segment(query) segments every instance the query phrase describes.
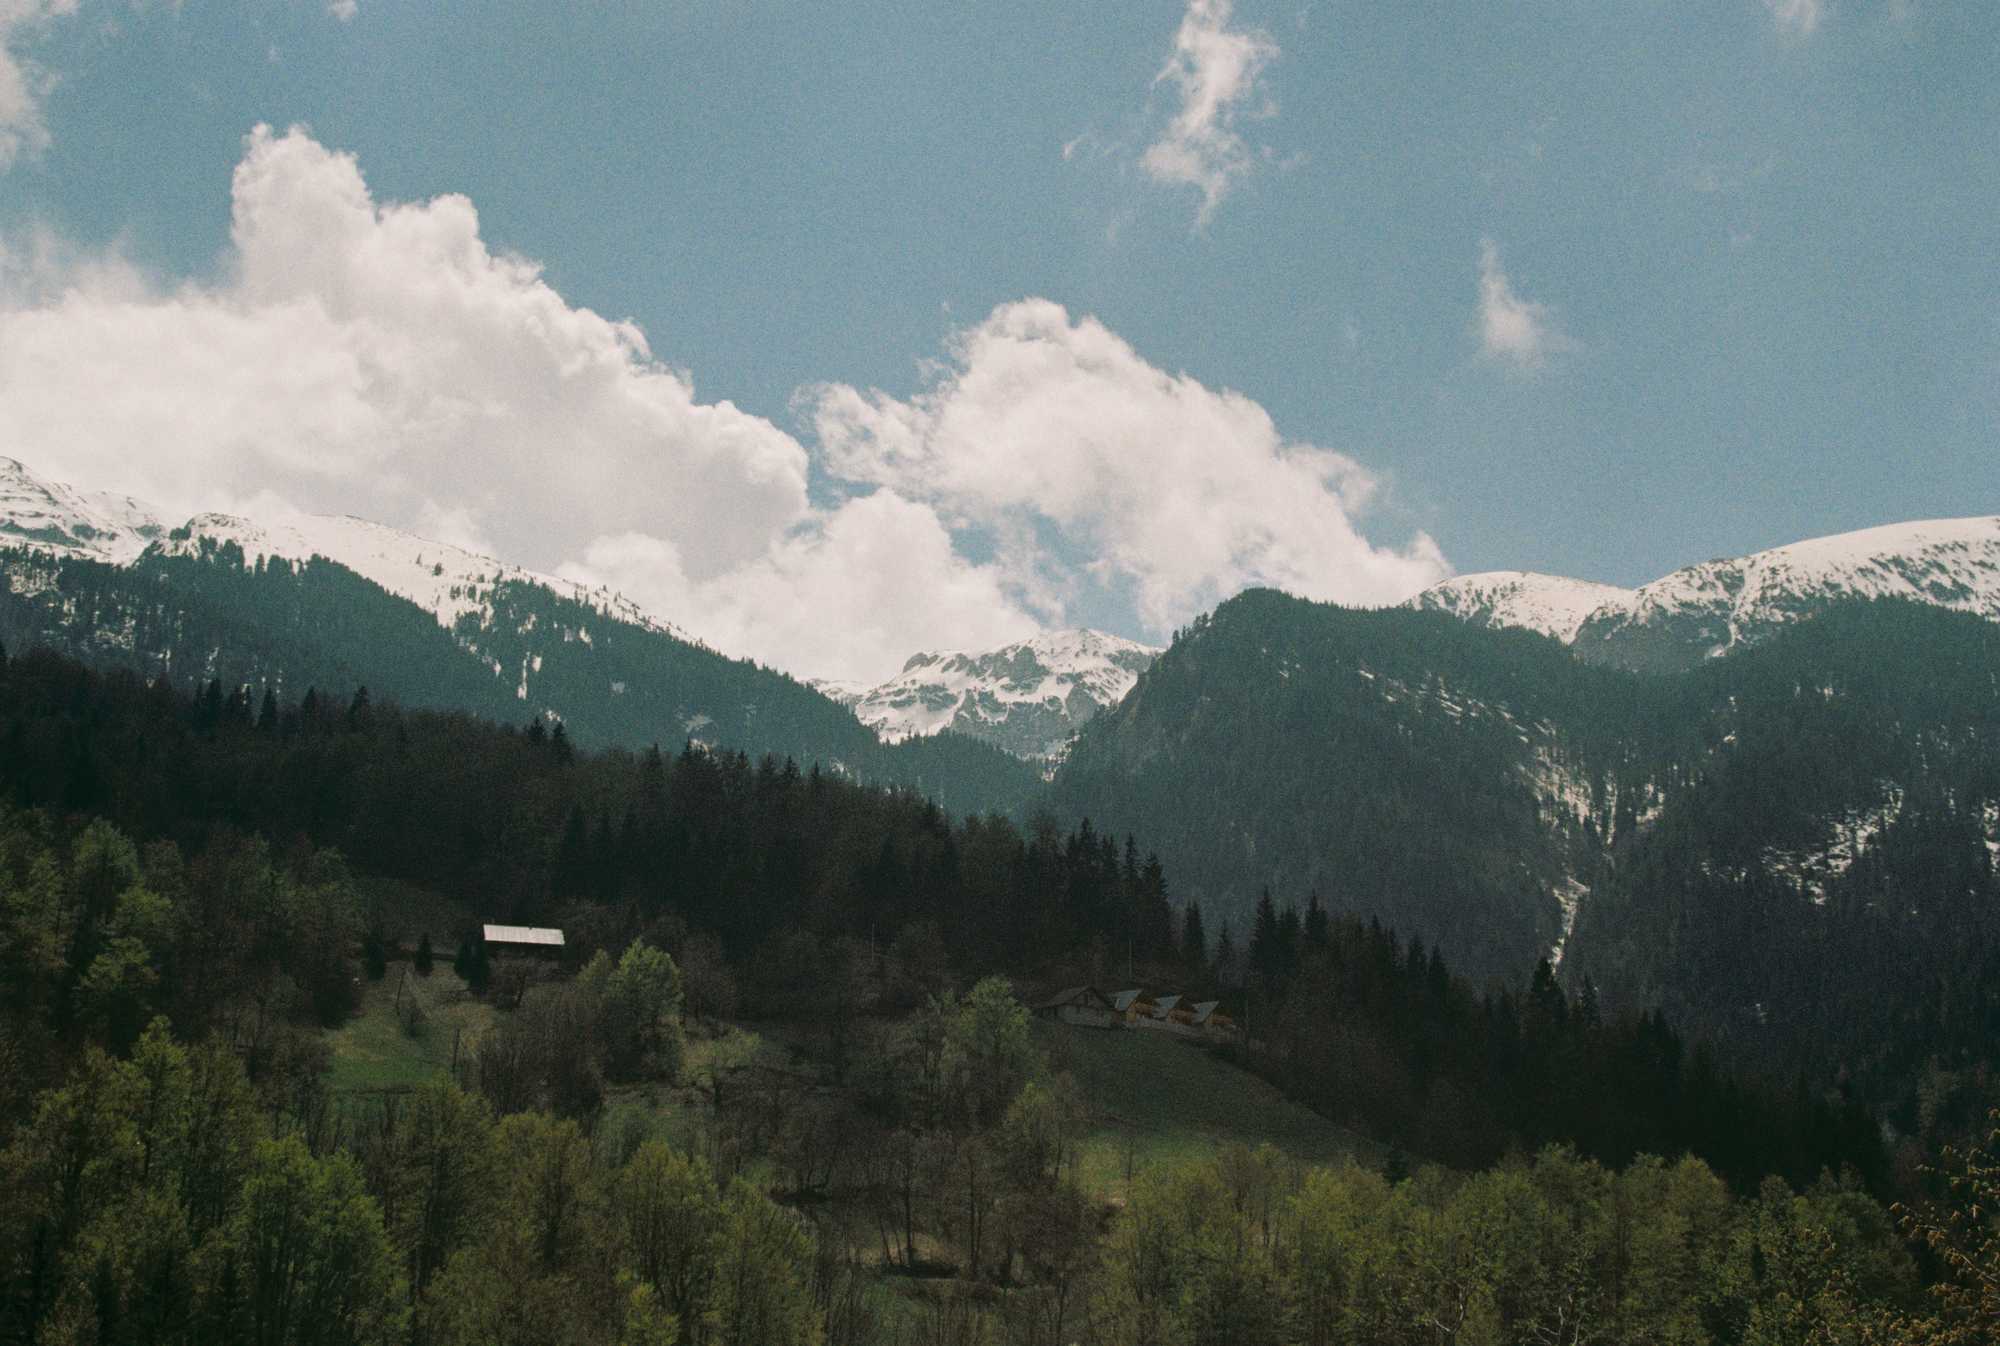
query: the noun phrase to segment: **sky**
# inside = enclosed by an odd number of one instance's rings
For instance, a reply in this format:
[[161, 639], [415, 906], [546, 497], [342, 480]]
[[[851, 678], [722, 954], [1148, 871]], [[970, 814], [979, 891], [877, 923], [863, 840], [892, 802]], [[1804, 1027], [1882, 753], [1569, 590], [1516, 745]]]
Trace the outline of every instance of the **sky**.
[[570, 8], [531, 0], [0, 0], [0, 451], [73, 485], [137, 493], [167, 512], [352, 512], [550, 572], [609, 584], [717, 646], [803, 675], [879, 680], [917, 649], [976, 648], [1079, 623], [1154, 642], [1249, 584], [1361, 605], [1395, 601], [1451, 573], [1526, 568], [1631, 586], [1688, 563], [1896, 520], [2000, 511], [2000, 7], [1966, 0], [1526, 0], [1502, 5], [1143, 0], [1118, 5], [634, 0]]

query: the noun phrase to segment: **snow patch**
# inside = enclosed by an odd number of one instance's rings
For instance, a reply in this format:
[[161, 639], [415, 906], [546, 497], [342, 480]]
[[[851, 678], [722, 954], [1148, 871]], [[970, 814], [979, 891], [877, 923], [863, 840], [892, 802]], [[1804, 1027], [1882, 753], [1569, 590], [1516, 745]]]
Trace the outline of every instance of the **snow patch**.
[[1828, 824], [1828, 835], [1818, 844], [1804, 848], [1765, 847], [1759, 854], [1760, 863], [1768, 871], [1794, 880], [1815, 904], [1825, 904], [1830, 886], [1850, 868], [1900, 816], [1904, 805], [1904, 791], [1898, 786], [1885, 782], [1881, 802], [1872, 808], [1851, 810]]
[[1561, 934], [1549, 952], [1549, 960], [1552, 970], [1559, 970], [1567, 944], [1573, 930], [1576, 916], [1582, 901], [1590, 892], [1590, 888], [1572, 875], [1565, 878], [1554, 894], [1562, 912]]
[[1566, 643], [1573, 641], [1584, 622], [1602, 608], [1623, 606], [1634, 596], [1632, 591], [1608, 585], [1531, 572], [1499, 571], [1457, 576], [1421, 592], [1403, 605], [1421, 610], [1438, 610], [1489, 627], [1521, 628], [1536, 631]]

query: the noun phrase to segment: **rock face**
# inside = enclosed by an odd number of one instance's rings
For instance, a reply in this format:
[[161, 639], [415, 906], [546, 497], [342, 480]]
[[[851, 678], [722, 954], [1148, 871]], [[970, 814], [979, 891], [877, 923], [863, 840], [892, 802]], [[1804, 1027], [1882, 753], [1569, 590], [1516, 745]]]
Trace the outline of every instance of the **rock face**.
[[948, 730], [986, 741], [1024, 759], [1059, 759], [1074, 732], [1102, 710], [1121, 701], [1160, 650], [1092, 629], [1051, 632], [990, 651], [913, 654], [897, 677], [868, 690], [824, 682], [819, 687], [851, 708], [888, 743]]
[[1632, 591], [1521, 571], [1459, 576], [1418, 594], [1406, 606], [1448, 612], [1479, 625], [1532, 629], [1571, 645], [1586, 660], [1646, 671], [1676, 671], [1763, 641], [1789, 625], [1844, 601], [1895, 597], [2000, 620], [2000, 517], [1985, 516], [1895, 524], [1804, 541], [1738, 558], [1709, 561], [1681, 569]]

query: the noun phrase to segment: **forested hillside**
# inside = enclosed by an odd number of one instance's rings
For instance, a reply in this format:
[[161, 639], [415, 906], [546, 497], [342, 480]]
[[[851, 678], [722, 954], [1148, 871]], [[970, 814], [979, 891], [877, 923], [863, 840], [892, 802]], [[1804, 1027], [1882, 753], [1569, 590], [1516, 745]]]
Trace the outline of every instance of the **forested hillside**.
[[540, 585], [505, 579], [478, 593], [476, 606], [447, 631], [432, 613], [321, 557], [298, 563], [267, 556], [247, 565], [239, 547], [205, 538], [193, 555], [152, 550], [128, 567], [27, 549], [0, 552], [0, 639], [16, 650], [38, 645], [65, 651], [102, 667], [166, 676], [183, 685], [210, 681], [295, 697], [309, 686], [344, 700], [362, 687], [405, 704], [515, 721], [542, 712], [560, 720], [577, 746], [678, 746], [690, 738], [758, 756], [771, 752], [863, 780], [913, 785], [963, 811], [1020, 813], [1039, 782], [1033, 769], [995, 749], [950, 734], [907, 746], [885, 747], [849, 711], [783, 674], [721, 655], [656, 628], [633, 624]]
[[[1548, 977], [1496, 994], [1454, 977], [1442, 957], [1377, 925], [1265, 906], [1237, 944], [1169, 911], [1170, 870], [1096, 829], [946, 817], [932, 802], [736, 754], [580, 751], [537, 718], [524, 730], [362, 697], [251, 698], [212, 682], [198, 697], [36, 651], [0, 661], [0, 1047], [17, 1087], [0, 1106], [0, 1321], [16, 1337], [92, 1341], [459, 1342], [564, 1340], [937, 1341], [949, 1321], [1034, 1342], [1138, 1343], [1204, 1327], [1262, 1343], [1343, 1321], [1379, 1341], [1418, 1341], [1440, 1311], [1540, 1332], [1549, 1291], [1617, 1307], [1618, 1340], [1646, 1341], [1676, 1322], [1731, 1343], [1774, 1314], [1849, 1325], [1888, 1323], [1921, 1307], [1919, 1271], [1869, 1192], [1893, 1184], [1867, 1116], [1818, 1092], [1770, 1087], [1724, 1070], [1654, 1016], [1612, 1015]], [[1164, 1157], [1128, 1178], [1124, 1211], [1079, 1184], [1077, 1145], [1096, 1119], [1073, 1077], [1028, 1038], [1026, 1011], [997, 971], [1044, 985], [1105, 976], [1121, 945], [1145, 980], [1224, 994], [1246, 1030], [1237, 1059], [1411, 1154], [1476, 1166], [1555, 1142], [1537, 1161], [1479, 1177], [1302, 1169], [1272, 1150]], [[488, 1026], [417, 1092], [331, 1092], [326, 1037], [416, 941], [415, 970], [484, 996]], [[1487, 1241], [1494, 1202], [1513, 1212], [1517, 1250], [1412, 1283], [1346, 1281], [1358, 1268], [1415, 1256], [1445, 1229]], [[494, 916], [563, 925], [567, 968], [493, 970], [465, 927]], [[1642, 1204], [1699, 1216], [1701, 1232], [1630, 1264], [1611, 1231]], [[799, 1056], [745, 1059], [716, 1017], [735, 1012], [781, 1028]], [[693, 1143], [663, 1140], [644, 1102], [664, 1088], [701, 1114]], [[1643, 1265], [1675, 1287], [1635, 1298], [1614, 1266]], [[1843, 1277], [1808, 1305], [1785, 1298], [1798, 1278]], [[1202, 1224], [1171, 1236], [1156, 1221], [1172, 1209]], [[896, 1288], [916, 1273], [952, 1278], [933, 1292]], [[1162, 1293], [1164, 1268], [1207, 1298]]]
[[1511, 982], [1551, 954], [1573, 992], [1588, 973], [1606, 1007], [1660, 1009], [1745, 1061], [1847, 1082], [1914, 1128], [1923, 1074], [1991, 1066], [1995, 859], [2000, 843], [2000, 628], [1974, 617], [1896, 601], [1841, 605], [1746, 651], [1676, 676], [1627, 674], [1580, 662], [1554, 641], [1523, 632], [1484, 630], [1427, 612], [1351, 612], [1267, 593], [1244, 594], [1183, 634], [1119, 709], [1088, 728], [1055, 784], [1063, 811], [1157, 838], [1179, 893], [1244, 930], [1258, 893], [1379, 919], [1440, 946], [1451, 964]]

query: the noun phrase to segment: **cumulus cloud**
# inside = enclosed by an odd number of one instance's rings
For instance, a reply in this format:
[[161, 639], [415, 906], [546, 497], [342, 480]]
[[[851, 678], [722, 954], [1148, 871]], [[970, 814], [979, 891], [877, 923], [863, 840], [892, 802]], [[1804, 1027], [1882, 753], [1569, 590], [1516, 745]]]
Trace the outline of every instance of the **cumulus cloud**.
[[769, 420], [697, 398], [689, 376], [656, 360], [639, 328], [565, 303], [530, 262], [489, 248], [472, 204], [459, 195], [402, 205], [374, 201], [356, 162], [299, 131], [256, 129], [232, 180], [231, 255], [219, 284], [162, 287], [116, 257], [85, 256], [44, 232], [0, 242], [0, 444], [48, 477], [147, 497], [177, 517], [212, 508], [264, 517], [294, 510], [353, 513], [532, 567], [604, 578], [711, 644], [805, 674], [887, 677], [914, 648], [1020, 638], [1034, 622], [1000, 593], [995, 573], [960, 558], [933, 512], [884, 492], [822, 509], [807, 500], [808, 450]]
[[1803, 36], [1808, 35], [1815, 31], [1823, 16], [1824, 0], [1764, 0], [1779, 28], [1783, 31]]
[[[657, 359], [639, 328], [566, 303], [532, 263], [489, 246], [472, 203], [452, 194], [413, 204], [376, 201], [354, 160], [302, 132], [255, 129], [232, 181], [231, 247], [216, 282], [164, 284], [117, 258], [81, 254], [46, 233], [0, 239], [0, 445], [42, 474], [87, 488], [132, 492], [179, 516], [214, 508], [267, 517], [298, 509], [359, 515], [545, 571], [612, 586], [714, 646], [802, 674], [879, 681], [917, 649], [986, 648], [1089, 613], [1127, 612], [1157, 635], [1248, 583], [1359, 603], [1396, 600], [1446, 573], [1436, 545], [1420, 534], [1399, 551], [1371, 546], [1354, 524], [1378, 482], [1349, 457], [1284, 438], [1254, 400], [1155, 368], [1104, 326], [1037, 299], [1004, 306], [959, 335], [910, 400], [833, 384], [799, 394], [813, 445], [726, 402], [701, 402], [688, 375]], [[807, 494], [814, 452], [826, 492]]]
[[957, 552], [954, 539], [934, 510], [883, 489], [839, 503], [783, 539], [750, 564], [704, 581], [689, 578], [673, 541], [653, 534], [629, 533], [595, 541], [581, 560], [562, 567], [563, 575], [592, 584], [606, 584], [657, 612], [696, 614], [700, 634], [720, 649], [800, 672], [872, 683], [890, 677], [918, 648], [982, 649], [1027, 638], [1041, 625], [1014, 601], [997, 566], [972, 564]]
[[52, 20], [75, 12], [78, 0], [0, 0], [0, 173], [11, 167], [19, 159], [40, 153], [49, 144], [49, 135], [40, 106], [53, 78], [24, 54], [25, 45]]
[[1203, 195], [1199, 218], [1204, 223], [1230, 191], [1254, 168], [1258, 158], [1236, 126], [1243, 117], [1267, 114], [1269, 103], [1258, 101], [1260, 78], [1266, 66], [1280, 54], [1277, 45], [1262, 31], [1231, 29], [1232, 0], [1189, 0], [1169, 57], [1154, 82], [1171, 86], [1178, 99], [1178, 109], [1168, 126], [1142, 156], [1141, 167], [1158, 182], [1196, 187]]
[[1314, 598], [1373, 604], [1398, 600], [1448, 573], [1436, 543], [1419, 533], [1401, 550], [1375, 547], [1354, 522], [1380, 483], [1351, 457], [1285, 438], [1255, 400], [1156, 368], [1094, 318], [1075, 319], [1047, 300], [1027, 300], [999, 307], [984, 321], [956, 335], [927, 388], [909, 400], [837, 384], [813, 389], [807, 398], [827, 470], [847, 480], [873, 484], [935, 507], [947, 523], [988, 539], [1008, 594], [1037, 613], [1061, 613], [1085, 596], [1126, 595], [1146, 627], [1158, 635], [1246, 585], [1269, 584]]
[[356, 17], [358, 10], [357, 0], [328, 0], [327, 11], [330, 16], [343, 23], [352, 21]]
[[578, 554], [593, 537], [643, 526], [672, 532], [696, 575], [711, 574], [757, 555], [766, 537], [805, 518], [807, 453], [788, 433], [727, 403], [700, 403], [687, 376], [654, 360], [639, 329], [566, 304], [529, 262], [487, 248], [472, 203], [457, 195], [409, 205], [375, 203], [355, 162], [297, 130], [281, 135], [259, 127], [234, 175], [230, 277], [216, 286], [153, 290], [113, 264], [70, 270], [60, 287], [43, 278], [0, 314], [0, 438], [48, 473], [133, 491], [177, 509], [268, 493], [406, 526], [450, 517], [458, 534], [505, 539], [519, 562], [546, 568]]
[[1481, 242], [1478, 327], [1483, 355], [1521, 371], [1531, 371], [1542, 366], [1549, 354], [1571, 348], [1570, 340], [1560, 331], [1548, 306], [1517, 296], [1500, 262], [1497, 244], [1489, 238]]

